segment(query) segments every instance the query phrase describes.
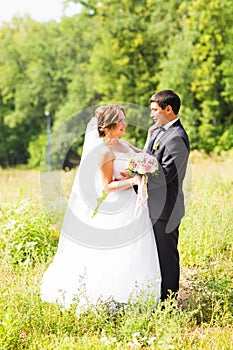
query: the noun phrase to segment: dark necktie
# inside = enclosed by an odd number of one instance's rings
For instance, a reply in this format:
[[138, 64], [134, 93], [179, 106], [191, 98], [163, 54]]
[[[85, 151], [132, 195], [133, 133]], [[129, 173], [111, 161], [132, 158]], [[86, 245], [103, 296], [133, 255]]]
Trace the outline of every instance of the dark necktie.
[[158, 137], [161, 137], [161, 134], [165, 131], [165, 127], [164, 129], [162, 126], [157, 128], [156, 129], [152, 135], [148, 146], [148, 150], [150, 153], [153, 149], [153, 147], [155, 140], [157, 140]]

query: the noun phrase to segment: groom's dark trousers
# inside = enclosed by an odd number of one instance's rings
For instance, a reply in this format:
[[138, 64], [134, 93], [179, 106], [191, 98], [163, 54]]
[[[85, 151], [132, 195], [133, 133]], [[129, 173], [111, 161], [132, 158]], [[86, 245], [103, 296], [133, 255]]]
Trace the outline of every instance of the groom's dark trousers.
[[171, 295], [176, 297], [179, 289], [179, 281], [180, 273], [178, 245], [179, 230], [177, 226], [172, 232], [166, 233], [167, 220], [157, 220], [154, 224], [152, 220], [153, 227], [158, 253], [162, 278], [161, 287], [161, 302], [168, 298], [171, 292], [174, 293]]
[[159, 168], [157, 176], [148, 175], [148, 204], [150, 216], [152, 221], [159, 259], [162, 279], [161, 290], [161, 300], [165, 300], [171, 292], [176, 296], [179, 289], [179, 281], [180, 271], [178, 247], [179, 227], [181, 220], [184, 214], [184, 197], [182, 189], [183, 182], [186, 171], [189, 153], [189, 142], [188, 137], [180, 121], [178, 120], [166, 130], [160, 133], [158, 138], [159, 131], [157, 129], [152, 136], [148, 146], [147, 152], [152, 155], [158, 160]]

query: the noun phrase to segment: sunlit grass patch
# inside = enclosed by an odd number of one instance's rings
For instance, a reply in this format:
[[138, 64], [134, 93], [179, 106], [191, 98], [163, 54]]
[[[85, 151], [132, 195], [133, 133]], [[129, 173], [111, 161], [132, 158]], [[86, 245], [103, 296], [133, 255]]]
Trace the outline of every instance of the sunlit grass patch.
[[[225, 350], [232, 349], [233, 301], [233, 271], [232, 266], [233, 254], [233, 163], [231, 154], [218, 157], [207, 157], [195, 152], [191, 155], [192, 177], [191, 196], [188, 203], [186, 215], [182, 221], [179, 244], [181, 263], [181, 285], [178, 303], [169, 301], [164, 305], [154, 306], [153, 299], [118, 306], [115, 310], [104, 304], [77, 315], [75, 305], [68, 310], [64, 310], [57, 304], [42, 303], [39, 291], [41, 278], [56, 251], [59, 235], [59, 231], [45, 209], [42, 199], [39, 172], [22, 170], [0, 170], [1, 191], [0, 217], [1, 221], [0, 234], [1, 259], [0, 266], [0, 285], [1, 289], [0, 304], [0, 349], [92, 349], [140, 349]], [[61, 184], [65, 199], [68, 199], [75, 171], [69, 173], [61, 172]]]

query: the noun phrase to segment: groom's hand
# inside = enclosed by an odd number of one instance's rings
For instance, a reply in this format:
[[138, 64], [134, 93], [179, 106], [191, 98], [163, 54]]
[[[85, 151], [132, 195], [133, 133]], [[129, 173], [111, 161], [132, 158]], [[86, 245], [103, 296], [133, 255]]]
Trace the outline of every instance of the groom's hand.
[[157, 127], [158, 127], [157, 124], [153, 124], [150, 128], [149, 126], [148, 133], [148, 134], [150, 138]]

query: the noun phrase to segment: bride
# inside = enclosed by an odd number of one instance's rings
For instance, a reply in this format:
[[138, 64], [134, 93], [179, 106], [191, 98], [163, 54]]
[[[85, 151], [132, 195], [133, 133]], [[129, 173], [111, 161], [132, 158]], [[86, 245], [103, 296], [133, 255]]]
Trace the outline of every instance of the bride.
[[155, 299], [155, 305], [159, 300], [161, 279], [156, 244], [154, 238], [152, 225], [148, 213], [148, 208], [144, 207], [143, 211], [137, 210], [137, 195], [133, 186], [139, 184], [141, 176], [130, 177], [126, 179], [121, 176], [121, 172], [125, 172], [126, 163], [132, 154], [141, 151], [129, 143], [120, 139], [125, 133], [126, 124], [124, 110], [118, 105], [111, 104], [98, 107], [95, 112], [95, 116], [89, 123], [86, 130], [82, 158], [72, 189], [63, 223], [57, 252], [52, 263], [44, 274], [41, 283], [41, 297], [43, 301], [55, 303], [56, 302], [68, 308], [74, 302], [77, 306], [77, 313], [91, 305], [96, 305], [100, 301], [106, 302], [111, 300], [120, 303], [126, 303], [132, 298], [136, 300], [140, 293], [150, 292]]

